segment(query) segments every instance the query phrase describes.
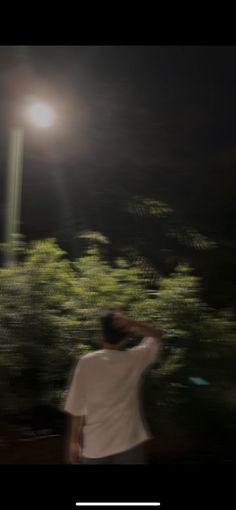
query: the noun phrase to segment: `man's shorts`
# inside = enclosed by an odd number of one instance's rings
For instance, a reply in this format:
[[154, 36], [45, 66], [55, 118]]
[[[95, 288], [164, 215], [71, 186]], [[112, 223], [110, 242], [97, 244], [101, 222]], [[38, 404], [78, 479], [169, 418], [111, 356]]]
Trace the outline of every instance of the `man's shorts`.
[[148, 458], [147, 443], [145, 442], [133, 448], [120, 453], [105, 457], [99, 458], [83, 458], [82, 463], [85, 464], [148, 464]]

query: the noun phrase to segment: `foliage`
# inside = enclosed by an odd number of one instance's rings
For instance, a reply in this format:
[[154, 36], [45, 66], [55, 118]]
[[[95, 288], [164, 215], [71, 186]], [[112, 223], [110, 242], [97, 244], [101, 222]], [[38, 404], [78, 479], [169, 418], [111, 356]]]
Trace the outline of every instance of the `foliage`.
[[[185, 413], [192, 402], [208, 402], [207, 397], [222, 408], [235, 409], [235, 380], [234, 369], [236, 358], [234, 323], [230, 311], [217, 312], [204, 303], [201, 297], [201, 281], [188, 265], [179, 265], [169, 277], [161, 278], [156, 274], [155, 284], [150, 285], [147, 273], [143, 273], [139, 258], [132, 264], [123, 258], [118, 258], [113, 264], [106, 262], [99, 245], [105, 241], [94, 233], [91, 237], [87, 235], [89, 246], [84, 255], [72, 262], [68, 260], [67, 255], [58, 245], [54, 238], [35, 242], [26, 250], [23, 260], [15, 267], [0, 269], [0, 317], [1, 339], [0, 359], [1, 371], [1, 412], [16, 411], [26, 407], [53, 402], [58, 403], [65, 389], [69, 372], [76, 358], [91, 349], [98, 348], [101, 341], [99, 315], [101, 310], [109, 308], [120, 310], [138, 319], [145, 320], [165, 329], [166, 335], [161, 361], [154, 366], [146, 378], [145, 391], [146, 405], [153, 428], [165, 417], [170, 420], [170, 409], [177, 411], [181, 405], [185, 405]], [[202, 377], [210, 384], [203, 389], [191, 388], [190, 377]]]

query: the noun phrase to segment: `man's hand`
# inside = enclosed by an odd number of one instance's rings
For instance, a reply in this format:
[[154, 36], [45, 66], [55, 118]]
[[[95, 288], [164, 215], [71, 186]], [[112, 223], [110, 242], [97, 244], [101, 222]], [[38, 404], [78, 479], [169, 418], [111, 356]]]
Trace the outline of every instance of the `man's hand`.
[[82, 450], [79, 443], [79, 435], [82, 430], [84, 420], [84, 416], [74, 416], [69, 416], [67, 429], [66, 448], [65, 454], [66, 458], [66, 462], [69, 464], [77, 464], [82, 456]]
[[78, 463], [82, 456], [82, 453], [81, 448], [78, 442], [71, 442], [68, 444], [67, 451], [67, 463], [70, 464], [78, 464]]
[[119, 328], [124, 330], [127, 331], [132, 329], [133, 330], [145, 336], [148, 336], [156, 338], [157, 340], [161, 340], [163, 338], [164, 332], [145, 323], [131, 319], [124, 315], [120, 314], [116, 314], [114, 318], [115, 323]]
[[131, 329], [134, 321], [128, 317], [124, 315], [120, 314], [115, 314], [114, 319], [114, 324], [117, 328], [128, 331], [129, 330]]

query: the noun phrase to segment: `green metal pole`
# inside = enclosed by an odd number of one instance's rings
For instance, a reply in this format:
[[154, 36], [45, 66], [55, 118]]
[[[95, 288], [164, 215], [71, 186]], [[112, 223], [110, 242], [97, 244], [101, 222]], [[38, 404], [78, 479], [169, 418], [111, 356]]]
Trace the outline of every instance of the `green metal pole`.
[[16, 261], [16, 250], [18, 243], [20, 228], [20, 215], [21, 203], [22, 181], [23, 153], [23, 146], [24, 142], [23, 135], [23, 130], [20, 128], [16, 128], [11, 131], [10, 136], [8, 160], [7, 182], [7, 186], [5, 228], [5, 264], [7, 267], [15, 265]]

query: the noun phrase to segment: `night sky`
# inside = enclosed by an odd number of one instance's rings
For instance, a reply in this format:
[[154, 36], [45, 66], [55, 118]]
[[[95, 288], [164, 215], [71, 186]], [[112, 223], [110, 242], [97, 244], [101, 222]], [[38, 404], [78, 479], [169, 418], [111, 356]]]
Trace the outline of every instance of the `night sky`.
[[122, 193], [136, 194], [165, 201], [195, 224], [216, 236], [232, 235], [235, 229], [236, 100], [236, 47], [201, 46], [0, 46], [0, 144], [1, 224], [3, 224], [7, 146], [7, 139], [10, 126], [21, 122], [18, 112], [27, 96], [35, 96], [50, 102], [56, 109], [58, 116], [56, 127], [43, 133], [25, 126], [25, 145], [21, 229], [27, 240], [56, 235], [61, 231], [65, 232], [68, 224], [73, 231], [88, 228], [106, 230], [105, 219], [114, 204], [114, 215], [106, 232], [117, 227], [116, 206]]

